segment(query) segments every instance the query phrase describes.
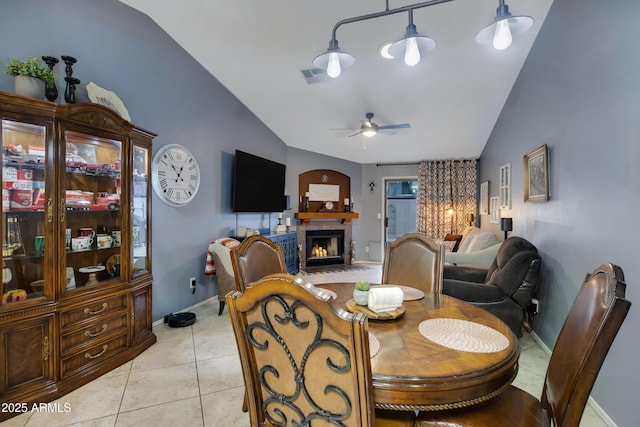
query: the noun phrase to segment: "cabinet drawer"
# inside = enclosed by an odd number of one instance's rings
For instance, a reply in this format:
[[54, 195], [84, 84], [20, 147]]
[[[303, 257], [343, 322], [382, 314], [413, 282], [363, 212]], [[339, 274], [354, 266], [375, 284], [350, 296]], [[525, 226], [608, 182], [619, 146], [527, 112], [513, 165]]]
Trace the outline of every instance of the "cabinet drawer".
[[81, 351], [68, 357], [63, 357], [61, 361], [61, 367], [60, 378], [64, 379], [82, 369], [87, 365], [99, 363], [119, 353], [125, 349], [127, 345], [127, 338], [125, 334], [113, 338], [105, 342], [104, 341]]
[[103, 318], [119, 310], [125, 309], [127, 307], [126, 296], [122, 295], [113, 298], [88, 302], [82, 306], [68, 311], [62, 312], [60, 318], [61, 328], [63, 331], [68, 328], [79, 322], [86, 321], [100, 317]]
[[107, 337], [115, 335], [127, 334], [127, 312], [124, 311], [119, 315], [106, 318], [103, 315], [99, 320], [86, 324], [81, 328], [72, 332], [63, 334], [61, 338], [61, 353], [63, 357], [73, 352], [73, 348], [79, 345], [90, 345], [91, 341], [103, 341]]

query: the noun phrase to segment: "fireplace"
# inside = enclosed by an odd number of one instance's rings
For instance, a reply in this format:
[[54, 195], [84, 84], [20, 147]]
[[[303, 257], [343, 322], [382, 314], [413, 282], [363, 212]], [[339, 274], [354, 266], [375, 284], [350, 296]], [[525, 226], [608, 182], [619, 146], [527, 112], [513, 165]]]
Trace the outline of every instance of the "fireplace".
[[326, 229], [324, 230], [312, 230], [306, 231], [305, 236], [306, 260], [306, 266], [314, 266], [336, 264], [344, 264], [345, 259], [344, 254], [344, 230], [336, 229]]

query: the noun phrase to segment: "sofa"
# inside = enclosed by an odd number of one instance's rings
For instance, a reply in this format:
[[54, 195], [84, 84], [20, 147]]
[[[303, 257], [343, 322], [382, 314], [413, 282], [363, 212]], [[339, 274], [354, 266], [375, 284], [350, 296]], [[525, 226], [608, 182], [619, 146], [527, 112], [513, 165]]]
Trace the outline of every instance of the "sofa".
[[540, 281], [542, 260], [535, 246], [525, 239], [514, 236], [504, 241], [489, 268], [481, 268], [465, 266], [444, 265], [443, 293], [471, 303], [487, 310], [505, 322], [517, 336], [521, 336], [521, 330], [526, 310], [531, 301]]
[[495, 258], [501, 244], [497, 236], [493, 233], [485, 231], [473, 226], [468, 226], [459, 237], [460, 240], [456, 241], [455, 236], [446, 235], [445, 240], [450, 239], [456, 244], [450, 244], [449, 250], [445, 251], [445, 264], [456, 265], [461, 265], [488, 268]]

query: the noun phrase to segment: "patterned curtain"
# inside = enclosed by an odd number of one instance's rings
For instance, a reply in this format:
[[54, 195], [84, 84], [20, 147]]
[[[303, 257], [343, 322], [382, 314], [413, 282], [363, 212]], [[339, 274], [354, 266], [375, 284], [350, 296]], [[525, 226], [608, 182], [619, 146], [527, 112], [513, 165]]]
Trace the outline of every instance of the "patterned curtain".
[[[469, 214], [476, 214], [477, 198], [477, 159], [422, 161], [419, 168], [417, 222], [417, 231], [428, 236], [433, 239], [443, 239], [447, 233], [460, 234], [469, 223]], [[449, 210], [453, 209], [452, 215]]]

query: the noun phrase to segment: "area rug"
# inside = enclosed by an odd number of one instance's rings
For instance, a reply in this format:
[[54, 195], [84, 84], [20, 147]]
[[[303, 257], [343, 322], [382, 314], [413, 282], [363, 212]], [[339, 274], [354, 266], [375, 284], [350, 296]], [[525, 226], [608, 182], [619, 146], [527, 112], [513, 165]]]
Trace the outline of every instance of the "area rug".
[[365, 264], [338, 264], [334, 265], [317, 266], [307, 267], [304, 271], [305, 274], [319, 274], [340, 272], [361, 271], [368, 270], [373, 268], [373, 266]]

